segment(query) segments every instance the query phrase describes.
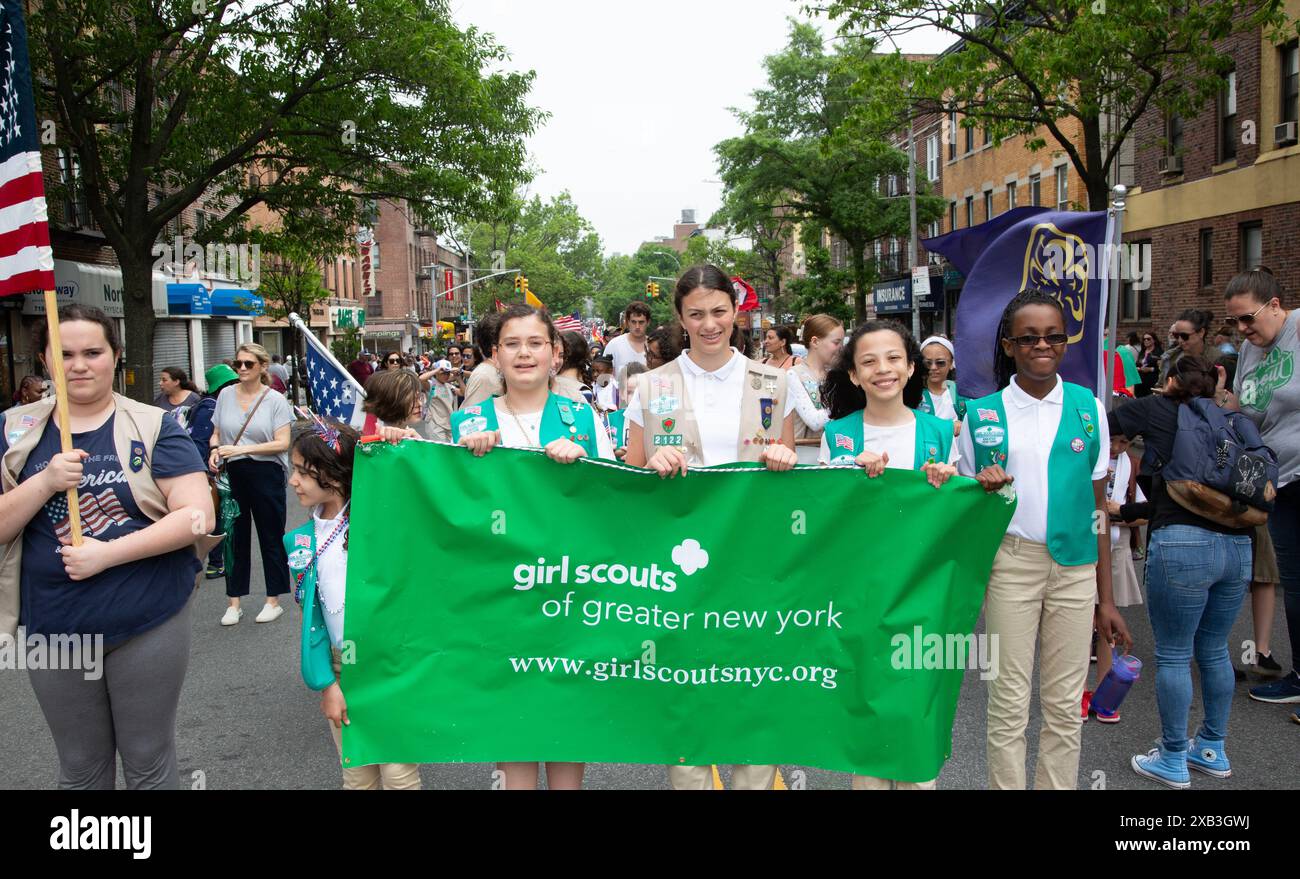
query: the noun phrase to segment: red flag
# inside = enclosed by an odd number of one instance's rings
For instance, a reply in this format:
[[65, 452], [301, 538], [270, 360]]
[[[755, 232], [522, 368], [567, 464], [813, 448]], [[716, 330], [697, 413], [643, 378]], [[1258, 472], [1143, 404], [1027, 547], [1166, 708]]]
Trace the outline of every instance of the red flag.
[[495, 311], [500, 312], [504, 312], [505, 308], [504, 304], [498, 299], [494, 297], [494, 303]]
[[759, 308], [759, 302], [755, 289], [741, 278], [737, 276], [732, 279], [739, 311], [751, 311]]
[[451, 302], [454, 298], [454, 294], [451, 289], [455, 286], [453, 271], [450, 269], [445, 269], [444, 274], [444, 288], [446, 295], [446, 300]]

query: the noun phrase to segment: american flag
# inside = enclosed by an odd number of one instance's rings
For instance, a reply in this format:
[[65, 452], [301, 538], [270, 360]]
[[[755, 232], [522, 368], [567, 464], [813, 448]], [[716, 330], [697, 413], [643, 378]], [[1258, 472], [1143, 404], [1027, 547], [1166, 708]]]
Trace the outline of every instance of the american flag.
[[308, 378], [314, 410], [319, 414], [344, 422], [361, 429], [366, 419], [362, 407], [365, 395], [348, 372], [340, 366], [334, 358], [327, 353], [315, 335], [305, 329], [297, 315], [291, 315], [291, 323], [302, 332], [308, 344], [306, 356]]
[[43, 187], [41, 156], [37, 133], [25, 28], [20, 0], [1, 0], [0, 5], [0, 170], [0, 296], [54, 288], [53, 258], [49, 235], [47, 210]]
[[[113, 487], [109, 486], [95, 496], [86, 490], [78, 495], [82, 530], [85, 535], [96, 538], [113, 525], [122, 525], [129, 521], [129, 516], [119, 500]], [[50, 519], [55, 522], [55, 533], [57, 538], [67, 537], [71, 532], [67, 494], [60, 494], [46, 503], [46, 512]]]
[[852, 451], [854, 447], [854, 444], [852, 439], [842, 434], [836, 434], [836, 448], [843, 448]]
[[581, 333], [583, 329], [579, 314], [576, 312], [572, 315], [566, 315], [554, 319], [553, 322], [557, 331], [562, 332], [572, 331]]

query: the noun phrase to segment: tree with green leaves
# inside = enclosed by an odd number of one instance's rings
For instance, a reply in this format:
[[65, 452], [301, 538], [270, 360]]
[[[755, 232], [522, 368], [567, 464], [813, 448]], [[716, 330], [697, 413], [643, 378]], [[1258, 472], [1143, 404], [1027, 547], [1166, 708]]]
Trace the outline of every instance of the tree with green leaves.
[[447, 0], [301, 0], [244, 4], [229, 0], [42, 0], [28, 22], [39, 110], [54, 117], [73, 185], [121, 266], [125, 291], [126, 365], [135, 372], [134, 395], [153, 395], [151, 274], [155, 243], [201, 198], [225, 206], [195, 238], [198, 244], [247, 240], [247, 212], [261, 204], [283, 220], [279, 232], [323, 252], [342, 247], [376, 199], [405, 200], [420, 218], [453, 218], [474, 214], [501, 191], [514, 191], [524, 166], [526, 138], [543, 115], [525, 104], [533, 75], [494, 72], [507, 53], [488, 35], [455, 25]]
[[[285, 321], [290, 314], [297, 314], [305, 321], [309, 321], [312, 305], [330, 298], [330, 291], [323, 285], [320, 269], [316, 259], [292, 242], [281, 241], [262, 263], [261, 284], [258, 291], [265, 303], [265, 316], [274, 321]], [[293, 349], [296, 362], [302, 362], [305, 342], [296, 329], [293, 334]], [[296, 399], [297, 370], [290, 372], [290, 399]]]
[[839, 23], [842, 35], [889, 40], [920, 30], [937, 30], [953, 37], [955, 46], [931, 62], [908, 65], [893, 79], [860, 80], [861, 90], [891, 89], [904, 94], [910, 80], [914, 112], [919, 115], [957, 108], [963, 115], [962, 125], [985, 128], [993, 142], [1016, 136], [1027, 136], [1030, 149], [1040, 149], [1051, 142], [1066, 155], [1086, 186], [1091, 210], [1107, 207], [1111, 179], [1123, 146], [1141, 115], [1152, 108], [1180, 116], [1192, 115], [1221, 93], [1234, 59], [1215, 43], [1234, 33], [1260, 27], [1281, 37], [1282, 29], [1291, 26], [1281, 0], [990, 0], [837, 0], [817, 7]]
[[818, 226], [809, 222], [801, 227], [800, 237], [804, 255], [803, 272], [786, 281], [785, 290], [790, 306], [785, 309], [801, 316], [826, 313], [846, 323], [853, 315], [845, 299], [844, 292], [854, 281], [852, 271], [834, 267], [831, 252], [822, 244], [823, 230]]
[[[811, 24], [792, 21], [789, 43], [783, 51], [764, 60], [768, 84], [754, 93], [755, 110], [736, 113], [745, 127], [745, 134], [716, 145], [724, 188], [724, 204], [747, 205], [751, 213], [815, 222], [847, 243], [854, 279], [854, 312], [860, 320], [866, 314], [866, 293], [878, 273], [866, 254], [867, 246], [876, 238], [909, 234], [908, 196], [884, 196], [880, 181], [891, 174], [906, 179], [909, 157], [885, 138], [886, 131], [862, 122], [874, 117], [852, 112], [851, 88], [865, 66], [871, 65], [874, 43], [867, 40], [847, 39], [837, 52], [826, 52], [820, 32]], [[927, 194], [924, 175], [918, 173], [917, 222], [924, 224], [943, 215], [943, 199]]]

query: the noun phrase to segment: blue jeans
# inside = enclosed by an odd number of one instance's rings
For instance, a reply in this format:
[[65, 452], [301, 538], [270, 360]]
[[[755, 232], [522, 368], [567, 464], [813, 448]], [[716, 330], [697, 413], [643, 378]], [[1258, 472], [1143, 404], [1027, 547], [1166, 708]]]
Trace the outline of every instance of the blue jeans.
[[1189, 525], [1172, 525], [1157, 530], [1151, 535], [1147, 571], [1149, 613], [1155, 638], [1157, 704], [1161, 717], [1163, 746], [1170, 751], [1184, 751], [1187, 747], [1188, 717], [1192, 699], [1191, 659], [1194, 655], [1200, 671], [1205, 720], [1198, 734], [1211, 741], [1225, 740], [1235, 683], [1227, 641], [1253, 572], [1251, 537], [1226, 535]]
[[1293, 670], [1300, 670], [1300, 482], [1292, 482], [1279, 491], [1274, 510], [1270, 513], [1268, 525], [1274, 543], [1280, 577], [1284, 591], [1285, 613], [1291, 649]]

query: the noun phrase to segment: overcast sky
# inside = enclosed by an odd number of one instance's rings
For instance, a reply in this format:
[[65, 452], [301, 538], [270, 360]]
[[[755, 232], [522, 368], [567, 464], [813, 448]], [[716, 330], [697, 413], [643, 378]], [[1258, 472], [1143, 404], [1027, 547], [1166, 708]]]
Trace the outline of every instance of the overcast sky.
[[[530, 102], [553, 115], [529, 143], [533, 160], [543, 171], [530, 190], [547, 198], [567, 189], [601, 236], [606, 253], [633, 253], [642, 242], [670, 233], [683, 208], [694, 208], [701, 223], [719, 206], [720, 189], [712, 145], [741, 131], [728, 107], [751, 107], [750, 93], [764, 83], [761, 59], [782, 49], [788, 33], [787, 17], [801, 15], [796, 0], [661, 0], [655, 4], [621, 0], [453, 0], [455, 20], [494, 34], [511, 54], [510, 69], [537, 71]], [[904, 45], [905, 50], [931, 51], [944, 40], [928, 39], [929, 45]]]

